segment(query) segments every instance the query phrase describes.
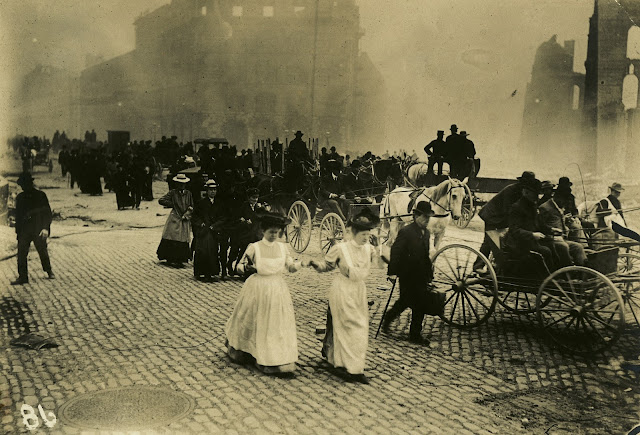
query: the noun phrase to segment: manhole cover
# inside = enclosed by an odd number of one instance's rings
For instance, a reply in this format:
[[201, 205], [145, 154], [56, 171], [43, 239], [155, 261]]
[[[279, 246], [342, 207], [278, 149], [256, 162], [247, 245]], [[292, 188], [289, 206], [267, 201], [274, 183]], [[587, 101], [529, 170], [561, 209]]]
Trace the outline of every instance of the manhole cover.
[[73, 399], [63, 405], [60, 409], [60, 421], [65, 424], [87, 429], [116, 430], [140, 430], [165, 425], [183, 418], [194, 408], [194, 401], [188, 396], [170, 389], [140, 386], [140, 387], [110, 389], [84, 394]]

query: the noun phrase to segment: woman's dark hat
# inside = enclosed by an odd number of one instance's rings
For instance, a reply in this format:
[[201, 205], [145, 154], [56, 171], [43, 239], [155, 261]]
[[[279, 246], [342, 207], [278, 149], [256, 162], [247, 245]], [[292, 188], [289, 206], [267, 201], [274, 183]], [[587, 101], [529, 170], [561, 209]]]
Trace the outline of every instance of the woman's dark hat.
[[418, 214], [419, 215], [423, 215], [429, 217], [434, 216], [435, 214], [431, 207], [430, 203], [426, 201], [420, 201], [416, 206], [413, 211], [414, 215]]
[[21, 173], [16, 183], [20, 186], [27, 185], [29, 185], [33, 183], [34, 179], [29, 172], [24, 172], [22, 173]]
[[357, 230], [363, 231], [370, 230], [378, 226], [380, 222], [380, 218], [373, 213], [368, 207], [363, 207], [363, 209], [352, 219], [347, 224]]
[[258, 217], [260, 221], [261, 227], [265, 229], [274, 227], [283, 228], [291, 223], [290, 219], [281, 215], [277, 213], [270, 212], [261, 213]]

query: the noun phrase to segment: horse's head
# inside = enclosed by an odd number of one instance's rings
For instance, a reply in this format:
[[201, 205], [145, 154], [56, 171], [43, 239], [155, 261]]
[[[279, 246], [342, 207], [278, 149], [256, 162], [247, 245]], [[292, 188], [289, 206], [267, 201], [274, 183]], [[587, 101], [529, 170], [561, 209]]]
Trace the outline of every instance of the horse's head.
[[448, 179], [439, 184], [434, 190], [432, 200], [439, 205], [434, 210], [436, 214], [440, 214], [444, 211], [449, 212], [454, 220], [460, 219], [462, 215], [462, 206], [466, 193], [466, 189], [465, 187], [468, 181], [468, 177], [462, 181], [455, 179]]

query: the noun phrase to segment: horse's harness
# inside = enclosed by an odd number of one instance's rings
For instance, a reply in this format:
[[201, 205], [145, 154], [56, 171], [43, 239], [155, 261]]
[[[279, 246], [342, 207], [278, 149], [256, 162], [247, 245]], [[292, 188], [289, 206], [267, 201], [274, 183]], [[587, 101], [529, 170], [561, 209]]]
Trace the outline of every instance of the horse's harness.
[[[452, 211], [450, 208], [446, 208], [441, 205], [430, 197], [428, 195], [424, 194], [425, 188], [414, 190], [414, 194], [410, 196], [411, 199], [408, 205], [408, 212], [411, 212], [419, 196], [423, 195], [433, 204], [441, 208], [445, 213], [443, 214], [434, 214], [433, 217], [442, 218], [446, 217], [450, 215]], [[448, 202], [450, 205], [451, 201], [452, 191], [455, 189], [464, 189], [464, 185], [458, 185], [453, 187], [449, 186], [446, 194], [448, 195]]]

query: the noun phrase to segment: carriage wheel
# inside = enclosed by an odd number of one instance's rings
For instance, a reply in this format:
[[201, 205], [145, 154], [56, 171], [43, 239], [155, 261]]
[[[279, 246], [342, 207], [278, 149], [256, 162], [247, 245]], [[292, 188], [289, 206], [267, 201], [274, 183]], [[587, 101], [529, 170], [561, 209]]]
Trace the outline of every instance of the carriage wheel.
[[624, 275], [640, 275], [640, 255], [629, 253], [623, 253], [618, 255], [618, 273]]
[[473, 195], [468, 185], [464, 185], [465, 191], [465, 196], [462, 203], [461, 210], [461, 216], [458, 220], [454, 220], [455, 225], [461, 228], [466, 228], [474, 216], [476, 212], [474, 202]]
[[[440, 316], [443, 321], [454, 326], [465, 328], [472, 327], [487, 321], [495, 309], [498, 296], [498, 282], [495, 272], [488, 259], [478, 251], [465, 245], [453, 244], [442, 248], [436, 252], [432, 261], [434, 272], [433, 284], [438, 291], [445, 292], [445, 301], [444, 314]], [[482, 259], [487, 269], [486, 275], [479, 276], [473, 270], [473, 263], [477, 257]]]
[[291, 206], [288, 213], [288, 218], [292, 221], [287, 227], [287, 241], [297, 253], [303, 252], [307, 247], [310, 241], [312, 228], [312, 222], [310, 212], [306, 204], [301, 201], [295, 201]]
[[[612, 345], [619, 337], [624, 327], [624, 309], [622, 297], [610, 279], [595, 270], [579, 266], [570, 266], [557, 270], [545, 279], [540, 287], [537, 298], [537, 311], [538, 319], [543, 329], [560, 346], [575, 353], [590, 354], [601, 351]], [[546, 306], [542, 306], [542, 301], [547, 301]]]
[[320, 226], [319, 239], [321, 252], [326, 255], [330, 248], [344, 239], [345, 235], [345, 225], [341, 218], [335, 213], [328, 213], [323, 219]]
[[622, 279], [618, 286], [619, 290], [625, 306], [627, 317], [633, 319], [640, 328], [640, 255], [625, 253], [619, 254], [618, 265], [618, 276]]

